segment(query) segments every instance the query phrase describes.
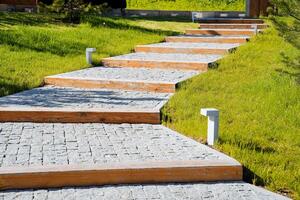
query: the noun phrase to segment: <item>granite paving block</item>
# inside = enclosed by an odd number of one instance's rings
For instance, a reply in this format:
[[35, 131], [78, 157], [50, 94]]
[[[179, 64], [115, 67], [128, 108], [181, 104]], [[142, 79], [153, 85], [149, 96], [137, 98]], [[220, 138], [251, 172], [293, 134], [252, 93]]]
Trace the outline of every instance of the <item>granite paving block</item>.
[[111, 186], [111, 185], [99, 187], [94, 186], [88, 187], [75, 187], [50, 189], [28, 190], [14, 190], [0, 191], [0, 199], [7, 200], [13, 199], [18, 200], [31, 200], [35, 199], [42, 200], [86, 200], [84, 199], [93, 200], [161, 200], [184, 200], [182, 199], [191, 200], [287, 200], [288, 198], [255, 186], [242, 182], [212, 182], [210, 183], [177, 184], [163, 184], [141, 185], [117, 185]]
[[124, 60], [145, 61], [155, 61], [174, 62], [195, 63], [209, 63], [214, 62], [223, 57], [220, 55], [215, 55], [205, 54], [201, 55], [189, 54], [179, 54], [173, 53], [175, 54], [150, 53], [144, 53], [140, 52], [142, 53], [135, 53], [118, 56], [107, 58], [110, 60]]
[[0, 98], [0, 111], [7, 110], [30, 110], [37, 109], [47, 111], [61, 110], [78, 111], [92, 111], [96, 112], [102, 110], [119, 111], [125, 110], [130, 111], [158, 111], [169, 98], [171, 94], [163, 93], [158, 93], [142, 92], [118, 90], [97, 89], [81, 89], [66, 87], [46, 86], [18, 93]]
[[191, 35], [185, 34], [187, 35], [170, 36], [165, 39], [168, 42], [183, 42], [188, 43], [186, 42], [195, 43], [203, 43], [201, 42], [208, 43], [220, 43], [218, 44], [225, 43], [244, 43], [250, 38], [247, 36], [232, 36], [208, 35]]
[[0, 167], [32, 166], [58, 165], [79, 164], [104, 164], [127, 163], [136, 162], [140, 163], [156, 161], [189, 161], [193, 160], [212, 161], [236, 161], [228, 156], [195, 141], [165, 127], [161, 125], [139, 124], [113, 124], [91, 123], [79, 124], [81, 123], [0, 123], [0, 144], [1, 150], [0, 155]]
[[48, 77], [53, 78], [65, 78], [83, 80], [95, 80], [118, 81], [136, 82], [153, 83], [171, 83], [175, 84], [182, 81], [190, 78], [200, 73], [197, 71], [184, 71], [172, 69], [165, 70], [161, 69], [137, 68], [108, 67], [95, 67], [61, 74]]
[[211, 43], [193, 43], [173, 42], [164, 42], [166, 43], [161, 43], [145, 45], [141, 45], [141, 46], [150, 47], [157, 47], [174, 48], [191, 48], [208, 49], [230, 49], [235, 48], [241, 45], [237, 43], [229, 44]]

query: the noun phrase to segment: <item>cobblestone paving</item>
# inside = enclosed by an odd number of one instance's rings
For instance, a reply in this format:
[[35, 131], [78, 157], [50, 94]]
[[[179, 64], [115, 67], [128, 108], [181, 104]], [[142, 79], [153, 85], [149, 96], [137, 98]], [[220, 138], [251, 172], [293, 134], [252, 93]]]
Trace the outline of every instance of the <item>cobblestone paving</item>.
[[147, 45], [143, 45], [143, 46], [152, 47], [160, 47], [177, 48], [192, 48], [209, 49], [230, 49], [235, 48], [241, 45], [239, 44], [230, 44], [226, 43], [222, 44], [218, 43], [193, 43], [175, 42], [166, 42], [164, 43], [160, 43]]
[[142, 53], [135, 53], [118, 56], [109, 58], [109, 59], [116, 60], [131, 60], [150, 61], [159, 61], [178, 62], [190, 62], [209, 63], [214, 62], [219, 59], [222, 58], [222, 55], [204, 54], [187, 54], [169, 53], [165, 54], [159, 53], [144, 53], [140, 52]]
[[177, 37], [182, 38], [182, 37], [187, 38], [196, 38], [194, 37], [198, 38], [196, 37], [211, 38], [213, 39], [218, 38], [226, 38], [239, 39], [243, 38], [248, 39], [251, 37], [247, 36], [237, 36], [225, 35], [219, 36], [221, 35], [200, 35], [202, 34], [196, 35], [187, 35], [189, 34], [185, 35], [171, 36], [168, 37], [171, 38], [179, 38]]
[[156, 93], [132, 91], [99, 89], [80, 89], [65, 87], [61, 87], [47, 86], [26, 91], [12, 95], [0, 98], [0, 108], [28, 109], [37, 108], [41, 108], [53, 110], [60, 109], [70, 109], [76, 111], [85, 111], [110, 110], [114, 110], [118, 111], [125, 110], [138, 111], [149, 110], [158, 111], [171, 95], [166, 93]]
[[87, 164], [118, 163], [152, 161], [163, 161], [172, 160], [176, 161], [183, 160], [232, 160], [231, 158], [193, 140], [188, 138], [161, 125], [135, 124], [122, 124], [118, 125], [112, 124], [71, 124], [49, 123], [0, 123], [0, 167], [15, 166], [43, 165], [62, 164]]
[[69, 78], [96, 80], [116, 80], [131, 81], [148, 82], [171, 83], [177, 83], [190, 78], [200, 73], [197, 71], [186, 71], [167, 69], [169, 70], [160, 69], [138, 68], [126, 68], [104, 67], [93, 67], [95, 68], [90, 68], [82, 70], [52, 76], [50, 77]]
[[0, 192], [0, 199], [7, 200], [37, 200], [104, 200], [285, 200], [285, 197], [267, 191], [249, 184], [241, 182], [230, 182], [226, 183], [207, 183], [185, 184], [140, 185], [129, 185], [109, 186], [97, 187], [75, 188], [64, 188], [44, 190], [30, 190], [8, 191]]

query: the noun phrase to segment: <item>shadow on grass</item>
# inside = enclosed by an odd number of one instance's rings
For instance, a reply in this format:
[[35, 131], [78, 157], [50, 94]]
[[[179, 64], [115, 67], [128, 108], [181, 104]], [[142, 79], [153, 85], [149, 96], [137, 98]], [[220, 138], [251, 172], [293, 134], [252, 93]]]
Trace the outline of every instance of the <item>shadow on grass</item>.
[[30, 50], [40, 52], [48, 52], [55, 55], [62, 56], [69, 54], [77, 55], [82, 54], [87, 46], [84, 44], [78, 42], [72, 41], [61, 40], [58, 38], [53, 39], [53, 35], [50, 33], [36, 32], [32, 30], [27, 30], [25, 29], [21, 31], [10, 30], [0, 31], [0, 44], [5, 45], [12, 46], [10, 47], [17, 51], [24, 50]]
[[[278, 18], [274, 18], [272, 21], [280, 35], [288, 42], [292, 45], [299, 50], [300, 50], [300, 34], [299, 36], [300, 30], [300, 21], [295, 19], [290, 23], [288, 23], [285, 21]], [[295, 58], [291, 58], [285, 54], [281, 52], [281, 59], [283, 63], [287, 66], [288, 70], [278, 69], [276, 71], [282, 74], [288, 75], [295, 78], [297, 84], [300, 84], [300, 55]]]
[[19, 92], [30, 89], [30, 87], [26, 84], [21, 85], [8, 83], [6, 82], [1, 81], [0, 84], [0, 97], [8, 95]]
[[298, 85], [299, 83], [300, 85], [300, 56], [297, 57], [293, 59], [287, 56], [286, 54], [282, 53], [281, 55], [281, 59], [283, 63], [287, 66], [289, 70], [280, 69], [276, 69], [276, 71], [282, 74], [289, 75], [287, 76], [294, 77]]
[[134, 30], [146, 33], [151, 33], [163, 35], [176, 35], [180, 33], [178, 32], [161, 30], [159, 29], [151, 29], [133, 25], [129, 24], [124, 21], [123, 22], [123, 18], [117, 17], [100, 17], [91, 15], [87, 15], [82, 17], [82, 22], [88, 23], [93, 27], [104, 27], [116, 29], [125, 30], [131, 29], [129, 30]]
[[245, 182], [259, 186], [265, 186], [265, 183], [263, 179], [248, 168], [244, 166], [243, 169], [243, 179]]
[[40, 26], [45, 26], [51, 24], [58, 24], [62, 23], [62, 17], [58, 15], [50, 14], [44, 15], [46, 14], [21, 13], [15, 12], [17, 13], [11, 12], [0, 12], [0, 26], [15, 25], [21, 25]]

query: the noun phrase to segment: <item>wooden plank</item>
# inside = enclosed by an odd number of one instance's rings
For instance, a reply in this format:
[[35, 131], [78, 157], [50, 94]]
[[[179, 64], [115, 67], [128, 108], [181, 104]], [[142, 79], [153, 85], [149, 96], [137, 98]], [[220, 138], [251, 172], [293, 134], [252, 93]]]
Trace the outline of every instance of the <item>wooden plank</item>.
[[258, 29], [264, 29], [268, 27], [268, 25], [266, 24], [199, 24], [199, 28], [212, 29], [253, 29], [255, 25], [256, 25]]
[[172, 36], [170, 37], [166, 37], [165, 40], [167, 42], [185, 42], [196, 43], [200, 42], [211, 43], [242, 43], [240, 44], [247, 42], [247, 39], [245, 38], [229, 38], [231, 37], [225, 38], [215, 38], [197, 37], [176, 37]]
[[207, 30], [199, 29], [188, 29], [190, 30], [186, 30], [186, 34], [193, 35], [233, 35], [231, 36], [238, 35], [242, 35], [251, 36], [255, 34], [256, 33], [252, 30], [232, 30], [212, 29]]
[[34, 167], [20, 167], [0, 168], [0, 189], [14, 189], [37, 188], [50, 188], [57, 187], [82, 186], [116, 184], [136, 184], [178, 182], [220, 181], [238, 181], [242, 180], [242, 167], [238, 162], [222, 161], [205, 161], [181, 161], [149, 162], [110, 165], [80, 166], [70, 165]]
[[204, 72], [208, 70], [209, 63], [203, 63], [183, 62], [179, 62], [159, 61], [146, 61], [126, 60], [119, 60], [107, 58], [102, 60], [104, 66], [113, 67], [122, 67], [141, 68], [154, 68], [171, 69], [190, 70], [198, 70]]
[[161, 93], [174, 93], [175, 91], [175, 84], [171, 83], [154, 83], [140, 82], [111, 80], [87, 80], [83, 79], [67, 78], [49, 77], [45, 77], [44, 80], [45, 84], [52, 85], [67, 87], [84, 88], [99, 88], [116, 89], [120, 89], [138, 91], [160, 92]]
[[80, 111], [58, 110], [56, 111], [31, 109], [33, 110], [11, 110], [3, 108], [0, 111], [0, 122], [25, 122], [56, 123], [54, 122], [61, 123], [121, 123], [139, 123], [160, 124], [160, 111], [154, 112], [138, 112], [122, 111], [118, 112], [110, 111], [100, 111], [96, 112]]
[[202, 48], [204, 49], [198, 48], [179, 48], [161, 47], [152, 47], [141, 45], [140, 45], [135, 48], [136, 53], [137, 52], [143, 52], [162, 53], [177, 53], [196, 54], [224, 54], [228, 53], [228, 50], [226, 49], [208, 49]]
[[216, 18], [211, 18], [213, 19], [204, 19], [196, 20], [200, 23], [226, 23], [224, 24], [228, 23], [231, 24], [235, 23], [240, 24], [260, 24], [264, 23], [264, 21], [260, 19], [232, 19], [218, 18], [220, 19]]

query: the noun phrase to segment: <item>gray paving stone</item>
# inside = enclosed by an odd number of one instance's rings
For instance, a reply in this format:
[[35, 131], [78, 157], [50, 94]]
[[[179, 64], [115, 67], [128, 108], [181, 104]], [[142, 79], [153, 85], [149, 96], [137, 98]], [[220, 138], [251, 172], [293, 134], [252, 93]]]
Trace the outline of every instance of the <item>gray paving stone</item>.
[[178, 38], [176, 37], [191, 38], [200, 38], [198, 37], [203, 38], [201, 37], [206, 38], [226, 38], [239, 39], [243, 38], [241, 39], [248, 39], [251, 37], [247, 36], [240, 36], [224, 35], [205, 35], [197, 34], [199, 35], [194, 35], [184, 34], [186, 35], [170, 36], [168, 37], [173, 37]]
[[186, 71], [167, 69], [169, 70], [161, 69], [137, 68], [127, 68], [105, 67], [95, 67], [66, 73], [49, 77], [60, 78], [66, 78], [96, 80], [107, 80], [114, 81], [112, 80], [124, 81], [143, 82], [166, 83], [177, 83], [190, 78], [195, 75], [199, 74], [199, 71]]
[[202, 160], [213, 161], [217, 160], [232, 161], [233, 159], [206, 146], [184, 136], [161, 125], [135, 124], [73, 124], [45, 123], [0, 123], [0, 135], [10, 138], [15, 135], [15, 130], [22, 130], [19, 134], [23, 141], [16, 144], [9, 144], [5, 141], [0, 141], [0, 145], [4, 145], [5, 149], [2, 154], [2, 159], [0, 163], [0, 167], [17, 166], [49, 165], [52, 164], [58, 165], [67, 164], [91, 164], [114, 163], [142, 162], [147, 161], [161, 161]]
[[230, 49], [235, 48], [239, 46], [240, 46], [240, 44], [236, 44], [232, 43], [233, 44], [225, 43], [193, 43], [175, 42], [166, 42], [165, 43], [161, 43], [145, 45], [142, 46], [153, 47], [159, 47], [176, 48], [191, 48], [208, 49]]
[[66, 87], [47, 86], [30, 90], [4, 97], [0, 98], [0, 109], [29, 110], [33, 109], [56, 110], [63, 110], [67, 109], [74, 111], [88, 111], [107, 110], [120, 111], [124, 110], [135, 111], [158, 111], [169, 98], [172, 94], [162, 93], [156, 93], [131, 91], [100, 89], [81, 89]]
[[120, 185], [96, 187], [63, 188], [40, 190], [18, 190], [0, 191], [0, 199], [7, 200], [11, 199], [18, 200], [30, 199], [31, 200], [67, 200], [65, 199], [80, 200], [86, 199], [93, 200], [161, 200], [207, 200], [287, 200], [288, 198], [268, 191], [264, 189], [242, 182], [217, 182], [213, 183], [205, 183], [183, 184], [165, 184], [143, 185]]
[[186, 54], [170, 53], [166, 54], [158, 53], [145, 53], [141, 52], [139, 53], [135, 53], [118, 56], [112, 57], [108, 59], [115, 60], [127, 60], [148, 61], [155, 61], [176, 62], [183, 62], [187, 63], [189, 62], [210, 63], [215, 62], [223, 57], [222, 55], [204, 54]]

